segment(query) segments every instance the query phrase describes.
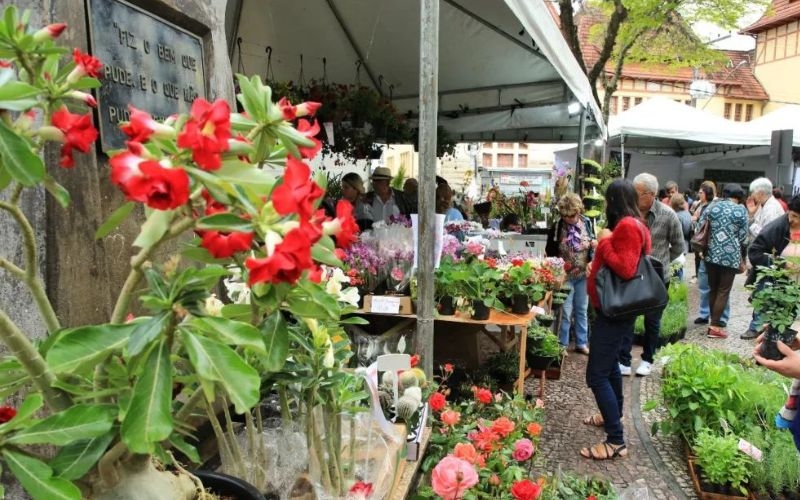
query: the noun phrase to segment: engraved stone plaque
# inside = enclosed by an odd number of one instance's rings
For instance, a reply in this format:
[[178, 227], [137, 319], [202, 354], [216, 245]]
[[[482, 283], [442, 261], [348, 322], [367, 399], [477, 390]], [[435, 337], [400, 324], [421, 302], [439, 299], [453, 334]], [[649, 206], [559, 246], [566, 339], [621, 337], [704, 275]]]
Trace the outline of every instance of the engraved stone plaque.
[[156, 119], [162, 119], [176, 113], [188, 112], [194, 99], [207, 96], [202, 39], [147, 11], [121, 0], [89, 0], [91, 51], [104, 65], [101, 77], [102, 86], [97, 90], [100, 137], [103, 151], [123, 148], [126, 137], [118, 128], [119, 122], [129, 120], [128, 104], [148, 112]]

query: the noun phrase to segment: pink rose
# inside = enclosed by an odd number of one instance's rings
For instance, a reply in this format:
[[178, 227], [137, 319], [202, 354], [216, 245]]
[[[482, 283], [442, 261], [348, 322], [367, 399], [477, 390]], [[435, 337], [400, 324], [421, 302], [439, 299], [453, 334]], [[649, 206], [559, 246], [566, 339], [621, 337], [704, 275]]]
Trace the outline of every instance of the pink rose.
[[467, 490], [478, 483], [478, 475], [473, 465], [463, 459], [448, 455], [441, 460], [434, 468], [432, 472], [431, 481], [434, 492], [441, 496], [446, 500], [456, 500], [461, 499]]
[[513, 458], [518, 461], [524, 461], [528, 459], [533, 455], [535, 448], [532, 442], [528, 439], [521, 439], [516, 441], [514, 445], [514, 449], [512, 455]]

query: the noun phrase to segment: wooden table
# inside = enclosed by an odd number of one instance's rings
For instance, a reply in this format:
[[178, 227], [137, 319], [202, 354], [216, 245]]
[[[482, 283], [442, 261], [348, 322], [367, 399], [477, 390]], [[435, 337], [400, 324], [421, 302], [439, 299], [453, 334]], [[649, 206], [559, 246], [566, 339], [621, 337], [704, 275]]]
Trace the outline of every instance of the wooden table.
[[[474, 320], [468, 315], [458, 312], [451, 316], [434, 316], [434, 321], [442, 322], [459, 323], [477, 325], [495, 325], [501, 327], [501, 332], [505, 332], [510, 328], [515, 335], [519, 334], [519, 369], [516, 384], [517, 391], [520, 395], [524, 394], [524, 383], [526, 375], [526, 351], [527, 327], [535, 316], [531, 311], [526, 314], [517, 314], [491, 309], [489, 318], [485, 320]], [[355, 314], [364, 315], [389, 316], [403, 320], [388, 331], [394, 331], [405, 328], [417, 319], [417, 314], [391, 314], [375, 313], [359, 309]], [[498, 339], [489, 332], [484, 331], [501, 349], [508, 350], [510, 343], [505, 339]]]

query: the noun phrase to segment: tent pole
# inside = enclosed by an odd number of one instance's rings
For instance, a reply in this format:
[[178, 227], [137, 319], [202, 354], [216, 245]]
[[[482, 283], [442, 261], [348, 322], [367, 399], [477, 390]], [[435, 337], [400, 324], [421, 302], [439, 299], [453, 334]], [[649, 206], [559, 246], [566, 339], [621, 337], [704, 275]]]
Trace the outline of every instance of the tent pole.
[[574, 171], [575, 172], [573, 189], [579, 196], [583, 196], [583, 167], [582, 162], [583, 158], [586, 129], [586, 120], [587, 108], [582, 105], [581, 103], [579, 128], [579, 132], [576, 163]]
[[620, 138], [621, 151], [620, 162], [620, 173], [622, 179], [626, 178], [625, 165], [625, 135], [621, 133]]
[[421, 0], [420, 50], [419, 143], [420, 174], [419, 179], [419, 204], [418, 271], [417, 327], [414, 344], [416, 352], [421, 355], [421, 367], [428, 376], [433, 376], [433, 359], [434, 321], [433, 317], [434, 297], [433, 279], [434, 271], [435, 191], [438, 96], [439, 0]]

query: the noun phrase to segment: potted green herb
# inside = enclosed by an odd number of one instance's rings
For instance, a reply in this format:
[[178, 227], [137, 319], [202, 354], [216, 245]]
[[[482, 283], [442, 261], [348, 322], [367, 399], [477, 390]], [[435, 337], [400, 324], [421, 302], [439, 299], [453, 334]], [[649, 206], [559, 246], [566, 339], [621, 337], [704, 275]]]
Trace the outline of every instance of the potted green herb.
[[544, 313], [537, 313], [534, 318], [537, 324], [548, 328], [552, 326], [556, 318], [552, 314]]
[[558, 370], [558, 373], [554, 372], [550, 373], [550, 378], [558, 378], [560, 375], [560, 366], [565, 350], [560, 344], [556, 335], [544, 328], [531, 328], [528, 332], [526, 354], [526, 361], [535, 374], [539, 374], [543, 371], [552, 370]]
[[500, 291], [507, 297], [512, 298], [511, 312], [517, 314], [524, 314], [530, 312], [530, 302], [536, 303], [544, 297], [544, 286], [536, 282], [533, 278], [533, 267], [531, 261], [513, 258], [510, 266], [503, 274], [502, 279], [499, 284]]
[[746, 485], [750, 477], [754, 460], [738, 450], [739, 439], [732, 434], [720, 435], [705, 428], [696, 437], [692, 446], [696, 458], [690, 460], [690, 473], [700, 496], [705, 492], [714, 493], [720, 495], [728, 495], [728, 498], [748, 498], [748, 492]]
[[794, 258], [784, 259], [776, 258], [771, 266], [759, 266], [757, 283], [766, 282], [768, 286], [763, 286], [758, 289], [754, 285], [753, 306], [768, 327], [765, 333], [761, 349], [761, 355], [768, 359], [782, 359], [783, 355], [778, 351], [776, 343], [779, 339], [789, 345], [798, 333], [789, 328], [792, 324], [800, 311], [800, 285], [797, 268], [800, 263]]
[[488, 319], [491, 308], [502, 309], [502, 305], [497, 297], [498, 290], [497, 286], [501, 275], [492, 259], [484, 259], [472, 258], [455, 264], [451, 277], [461, 296], [465, 297], [472, 304], [473, 314], [473, 319], [480, 320]]

